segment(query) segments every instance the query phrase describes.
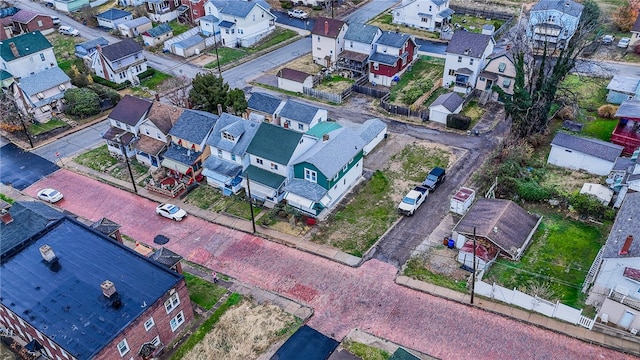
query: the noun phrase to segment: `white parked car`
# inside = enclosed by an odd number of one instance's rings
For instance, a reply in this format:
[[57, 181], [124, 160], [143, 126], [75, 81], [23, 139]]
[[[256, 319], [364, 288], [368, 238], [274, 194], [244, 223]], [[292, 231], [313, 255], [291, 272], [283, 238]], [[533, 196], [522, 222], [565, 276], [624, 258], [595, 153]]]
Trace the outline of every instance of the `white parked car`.
[[308, 18], [308, 14], [304, 11], [299, 9], [292, 9], [294, 10], [289, 10], [288, 13], [289, 17], [305, 20]]
[[59, 17], [54, 15], [50, 16], [50, 17], [52, 20], [54, 26], [59, 25], [60, 25], [61, 21]]
[[602, 39], [602, 43], [608, 45], [613, 43], [615, 39], [615, 36], [613, 35], [605, 35]]
[[621, 38], [617, 45], [618, 47], [623, 48], [627, 48], [629, 46], [630, 42], [631, 39], [626, 37], [625, 38]]
[[79, 36], [80, 34], [80, 32], [76, 29], [70, 26], [60, 26], [59, 30], [58, 30], [60, 34], [64, 35], [75, 36]]
[[39, 199], [50, 203], [55, 203], [63, 199], [63, 194], [60, 192], [54, 189], [50, 188], [46, 188], [39, 191], [38, 190], [37, 196]]
[[187, 216], [186, 211], [175, 205], [167, 203], [163, 203], [156, 207], [156, 213], [162, 216], [176, 221], [180, 221]]

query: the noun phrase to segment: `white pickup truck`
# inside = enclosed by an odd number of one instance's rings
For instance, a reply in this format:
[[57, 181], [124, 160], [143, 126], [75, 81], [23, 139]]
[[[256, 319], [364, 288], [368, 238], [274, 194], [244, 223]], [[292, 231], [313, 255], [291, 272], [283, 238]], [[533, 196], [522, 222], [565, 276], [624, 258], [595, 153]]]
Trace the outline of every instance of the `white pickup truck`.
[[292, 18], [295, 18], [305, 20], [308, 18], [308, 14], [305, 11], [297, 9], [293, 9], [288, 11], [288, 16]]
[[408, 216], [412, 216], [418, 207], [424, 202], [427, 197], [429, 193], [429, 189], [425, 187], [421, 186], [416, 186], [415, 188], [408, 192], [398, 206], [398, 213]]

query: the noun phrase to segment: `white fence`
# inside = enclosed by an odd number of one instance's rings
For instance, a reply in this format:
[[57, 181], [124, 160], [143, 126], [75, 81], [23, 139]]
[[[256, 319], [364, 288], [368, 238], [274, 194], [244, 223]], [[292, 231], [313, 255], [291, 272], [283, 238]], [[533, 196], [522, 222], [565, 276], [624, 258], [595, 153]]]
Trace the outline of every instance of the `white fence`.
[[591, 330], [596, 319], [591, 319], [582, 315], [582, 311], [565, 305], [558, 302], [554, 303], [536, 296], [531, 296], [515, 289], [511, 290], [495, 284], [492, 285], [477, 279], [474, 293], [483, 296], [532, 311], [540, 313], [546, 316], [559, 319], [575, 325], [579, 325], [587, 328]]

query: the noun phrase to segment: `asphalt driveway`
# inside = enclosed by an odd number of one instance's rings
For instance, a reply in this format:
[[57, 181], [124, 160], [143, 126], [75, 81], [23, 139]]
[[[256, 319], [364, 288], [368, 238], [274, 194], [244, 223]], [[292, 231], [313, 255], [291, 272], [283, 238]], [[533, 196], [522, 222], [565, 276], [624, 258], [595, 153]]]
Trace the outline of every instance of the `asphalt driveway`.
[[60, 168], [53, 163], [31, 152], [24, 151], [13, 144], [9, 143], [0, 148], [0, 181], [4, 184], [11, 184], [15, 189], [23, 190], [44, 177], [58, 170]]

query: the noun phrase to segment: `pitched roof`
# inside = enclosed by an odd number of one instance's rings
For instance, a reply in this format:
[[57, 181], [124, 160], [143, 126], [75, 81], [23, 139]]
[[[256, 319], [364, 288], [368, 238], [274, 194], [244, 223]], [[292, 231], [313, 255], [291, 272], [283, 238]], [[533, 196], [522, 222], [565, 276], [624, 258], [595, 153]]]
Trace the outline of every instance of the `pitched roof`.
[[277, 76], [286, 79], [291, 80], [297, 82], [303, 82], [309, 77], [313, 75], [304, 72], [293, 69], [287, 68], [282, 68], [282, 69], [278, 71]]
[[170, 268], [177, 264], [183, 257], [168, 249], [162, 246], [158, 251], [154, 252], [151, 256], [151, 259], [169, 268]]
[[150, 29], [146, 31], [143, 35], [146, 35], [152, 37], [156, 37], [169, 33], [173, 31], [171, 27], [170, 27], [168, 23], [163, 23]]
[[386, 46], [397, 48], [401, 48], [405, 43], [411, 39], [411, 36], [407, 34], [388, 31], [383, 31], [381, 35], [376, 42], [376, 44]]
[[145, 115], [149, 110], [152, 104], [151, 101], [129, 95], [125, 95], [114, 108], [109, 115], [109, 118], [126, 124], [134, 127]]
[[108, 20], [115, 20], [131, 15], [131, 13], [130, 12], [118, 9], [113, 8], [108, 10], [107, 10], [95, 16], [98, 18], [100, 18]]
[[246, 152], [255, 156], [262, 158], [281, 164], [288, 164], [301, 139], [304, 134], [274, 125], [267, 123], [261, 123], [253, 139], [247, 149]]
[[394, 66], [397, 62], [399, 58], [399, 56], [395, 56], [393, 55], [376, 52], [374, 52], [369, 58], [369, 62], [376, 62], [387, 65]]
[[248, 101], [248, 109], [254, 110], [270, 114], [274, 114], [275, 112], [282, 102], [282, 100], [276, 97], [269, 94], [258, 92], [254, 92]]
[[130, 28], [147, 24], [151, 24], [151, 20], [145, 16], [143, 16], [128, 21], [122, 22], [124, 23], [119, 24], [119, 26], [125, 26]]
[[477, 236], [486, 238], [499, 247], [513, 258], [517, 258], [520, 254], [533, 232], [537, 227], [540, 217], [529, 213], [510, 200], [492, 199], [480, 198], [476, 202], [455, 227], [454, 231], [461, 234], [472, 235], [475, 227]]
[[64, 217], [64, 214], [41, 202], [37, 201], [16, 201], [9, 210], [14, 222], [6, 224], [0, 221], [0, 232], [2, 235], [2, 241], [0, 241], [0, 259], [4, 259], [12, 254], [17, 248], [22, 243], [58, 220]]
[[[637, 220], [640, 219], [640, 192], [628, 192], [626, 195], [617, 215], [606, 242], [602, 258], [640, 257], [640, 221]], [[633, 235], [634, 239], [628, 251], [628, 255], [620, 255], [620, 251], [629, 235]]]
[[132, 39], [126, 39], [119, 42], [106, 46], [102, 48], [102, 53], [108, 60], [113, 61], [129, 56], [142, 51], [143, 50], [142, 46]]
[[[190, 166], [199, 158], [202, 152], [196, 151], [191, 150], [175, 144], [171, 144], [163, 154], [165, 160], [169, 159], [185, 165]], [[164, 160], [162, 165], [166, 167], [171, 167], [165, 165]]]
[[344, 37], [344, 40], [346, 40], [368, 44], [372, 44], [375, 39], [376, 34], [381, 30], [376, 26], [365, 24], [357, 23], [353, 23], [349, 25]]
[[402, 347], [398, 347], [396, 350], [388, 360], [420, 360], [420, 358], [410, 353]]
[[298, 195], [306, 199], [316, 202], [318, 202], [325, 196], [328, 191], [324, 188], [316, 183], [302, 179], [292, 179], [284, 188], [285, 191]]
[[[0, 56], [7, 62], [9, 62], [22, 57], [37, 53], [46, 49], [52, 48], [51, 43], [42, 35], [40, 31], [34, 31], [17, 36], [6, 40], [0, 41]], [[15, 56], [12, 51], [10, 44], [15, 44], [19, 56]]]
[[30, 96], [58, 86], [59, 85], [64, 84], [70, 81], [70, 78], [58, 66], [47, 69], [24, 78], [20, 78], [19, 86], [26, 94]]
[[446, 54], [453, 54], [469, 56], [476, 58], [480, 58], [491, 41], [493, 41], [491, 36], [487, 35], [469, 32], [461, 30], [456, 30], [446, 49]]
[[318, 142], [296, 161], [297, 164], [305, 162], [313, 165], [328, 178], [331, 179], [363, 149], [365, 142], [360, 136], [352, 130], [347, 128], [341, 128], [324, 135], [328, 137], [328, 141], [323, 139]]
[[640, 32], [640, 15], [638, 15], [633, 26], [632, 27], [631, 32]]
[[[4, 261], [2, 268], [2, 285], [0, 289], [2, 304], [14, 313], [26, 318], [30, 325], [49, 338], [59, 340], [64, 349], [78, 359], [93, 358], [123, 331], [149, 309], [142, 304], [154, 304], [181, 281], [182, 276], [161, 266], [108, 237], [70, 218], [65, 218], [58, 223], [24, 244], [20, 251]], [[114, 307], [110, 299], [102, 295], [101, 284], [106, 280], [114, 281], [122, 306]], [[47, 244], [60, 259], [57, 263], [48, 265], [43, 259], [38, 248]], [[82, 331], [74, 331], [74, 325], [82, 327]]]
[[[227, 113], [223, 113], [215, 124], [212, 132], [207, 140], [207, 144], [214, 148], [223, 150], [235, 155], [244, 156], [248, 147], [256, 133], [259, 127], [258, 123], [241, 118]], [[227, 133], [235, 138], [235, 142], [223, 137], [223, 133]]]
[[288, 100], [282, 108], [279, 114], [282, 117], [294, 120], [303, 123], [310, 124], [314, 117], [321, 109], [311, 105], [309, 105], [292, 100]]
[[252, 165], [250, 165], [242, 174], [243, 178], [249, 176], [251, 182], [256, 182], [267, 186], [273, 189], [278, 189], [286, 179], [284, 176], [274, 173]]
[[629, 94], [633, 94], [637, 91], [640, 86], [640, 78], [624, 76], [622, 75], [615, 75], [610, 81], [607, 86], [607, 90], [613, 90], [617, 92], [621, 92]]
[[580, 17], [581, 14], [584, 7], [585, 6], [581, 4], [570, 0], [541, 0], [535, 4], [531, 10], [531, 12], [551, 10], [556, 10], [563, 13], [576, 17]]
[[325, 134], [340, 128], [342, 127], [340, 124], [334, 121], [322, 121], [315, 125], [306, 132], [306, 134], [317, 138], [321, 138]]
[[98, 46], [104, 47], [108, 45], [109, 45], [109, 41], [102, 37], [98, 37], [98, 38], [77, 44], [74, 46], [84, 48], [85, 50], [89, 50], [94, 49]]
[[194, 34], [194, 35], [172, 44], [174, 47], [185, 48], [185, 49], [196, 45], [204, 42], [206, 40], [199, 34]]
[[624, 147], [619, 145], [595, 139], [580, 137], [562, 132], [557, 132], [551, 144], [554, 145], [581, 152], [607, 161], [614, 162], [620, 155]]
[[183, 139], [195, 144], [201, 144], [213, 127], [219, 116], [207, 112], [187, 109], [183, 111], [183, 112], [168, 134], [178, 138]]
[[167, 143], [153, 137], [149, 136], [145, 134], [139, 134], [139, 136], [134, 142], [132, 146], [136, 149], [148, 154], [154, 155], [154, 156], [158, 155], [167, 147]]
[[356, 131], [359, 135], [367, 144], [379, 135], [382, 131], [386, 131], [387, 125], [381, 120], [377, 118], [373, 118], [367, 120], [356, 129]]
[[249, 15], [249, 14], [255, 6], [262, 6], [262, 5], [254, 2], [244, 1], [229, 1], [226, 6], [225, 6], [220, 9], [220, 13], [223, 14], [236, 17], [244, 18]]
[[171, 129], [181, 115], [184, 109], [170, 104], [162, 103], [158, 101], [154, 101], [152, 104], [146, 117], [149, 120], [165, 134], [168, 134]]
[[199, 21], [203, 21], [215, 23], [219, 22], [219, 20], [216, 16], [212, 15], [207, 15], [203, 16], [198, 19]]
[[464, 99], [454, 92], [444, 94], [440, 95], [429, 107], [430, 108], [440, 105], [444, 107], [450, 112], [454, 112], [459, 106], [463, 104]]
[[314, 26], [311, 32], [313, 34], [331, 38], [336, 39], [340, 33], [341, 29], [347, 24], [340, 20], [323, 17], [318, 17], [315, 22]]
[[15, 22], [26, 24], [37, 16], [38, 16], [38, 14], [24, 9], [22, 9], [12, 16], [12, 20]]
[[121, 226], [113, 221], [105, 217], [104, 217], [92, 224], [90, 227], [103, 234], [108, 236], [112, 234], [116, 231], [120, 229]]
[[639, 119], [640, 117], [640, 101], [636, 100], [627, 100], [622, 103], [619, 107], [614, 117], [626, 117], [630, 118]]

